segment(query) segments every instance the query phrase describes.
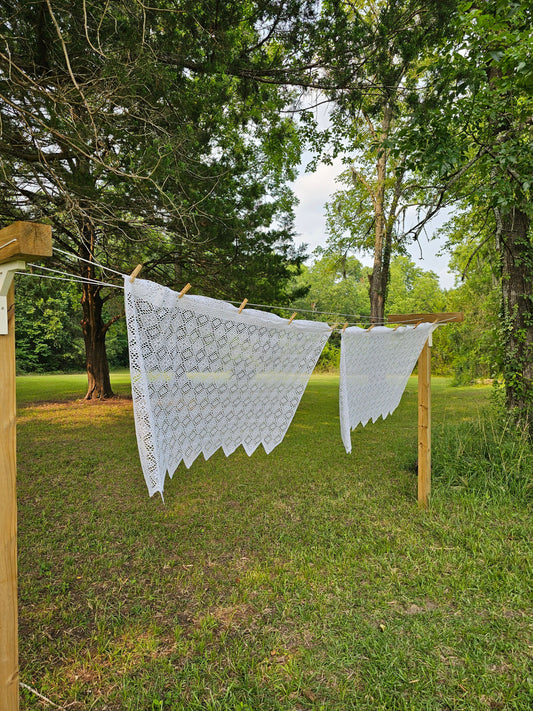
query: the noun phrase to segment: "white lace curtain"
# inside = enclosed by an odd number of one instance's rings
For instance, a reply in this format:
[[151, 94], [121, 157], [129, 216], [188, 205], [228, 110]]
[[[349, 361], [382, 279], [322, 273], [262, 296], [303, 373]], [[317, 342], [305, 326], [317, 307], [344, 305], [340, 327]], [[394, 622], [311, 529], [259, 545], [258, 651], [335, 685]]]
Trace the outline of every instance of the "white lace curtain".
[[124, 282], [135, 424], [142, 468], [150, 495], [163, 491], [166, 471], [171, 477], [182, 460], [188, 468], [201, 452], [207, 460], [220, 446], [227, 456], [242, 444], [249, 456], [261, 443], [267, 453], [282, 441], [294, 415], [313, 369], [330, 334], [330, 328], [327, 323], [296, 320], [291, 323], [275, 315], [247, 308], [239, 314], [237, 308], [228, 303], [200, 296], [185, 295], [180, 299], [176, 292], [146, 280], [136, 279], [132, 284], [127, 277]]
[[340, 410], [341, 436], [347, 452], [351, 452], [351, 431], [360, 423], [364, 426], [371, 418], [374, 423], [380, 416], [385, 418], [395, 410], [399, 403], [409, 378], [425, 343], [436, 325], [428, 323], [422, 323], [416, 327], [412, 326], [404, 326], [394, 329], [383, 327], [376, 327], [371, 330], [354, 327], [347, 328], [342, 335], [341, 342], [340, 377]]

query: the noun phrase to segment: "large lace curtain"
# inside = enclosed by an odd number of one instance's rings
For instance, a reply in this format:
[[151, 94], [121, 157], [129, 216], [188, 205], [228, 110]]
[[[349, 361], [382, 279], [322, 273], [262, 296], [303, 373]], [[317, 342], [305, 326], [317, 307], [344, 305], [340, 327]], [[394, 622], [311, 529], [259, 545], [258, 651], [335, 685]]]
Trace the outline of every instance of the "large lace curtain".
[[200, 453], [207, 459], [220, 447], [228, 456], [241, 444], [249, 455], [262, 443], [267, 454], [282, 441], [295, 413], [310, 376], [330, 333], [327, 323], [296, 320], [291, 323], [275, 315], [251, 309], [240, 312], [231, 304], [205, 297], [186, 295], [179, 299], [176, 292], [146, 280], [124, 281], [135, 423], [142, 469], [150, 495], [163, 491], [166, 472], [171, 476], [182, 461], [188, 468]]

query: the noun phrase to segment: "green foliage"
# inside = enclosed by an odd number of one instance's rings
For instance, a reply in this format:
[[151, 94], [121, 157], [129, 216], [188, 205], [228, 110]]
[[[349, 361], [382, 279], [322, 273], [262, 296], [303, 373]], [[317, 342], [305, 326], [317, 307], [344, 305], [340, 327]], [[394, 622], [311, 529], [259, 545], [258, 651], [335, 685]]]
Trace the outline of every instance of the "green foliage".
[[392, 314], [423, 313], [439, 312], [444, 310], [446, 300], [446, 296], [440, 287], [438, 277], [434, 272], [425, 270], [416, 266], [409, 257], [400, 255], [393, 258], [391, 262], [389, 287], [386, 312]]
[[450, 423], [440, 426], [434, 434], [432, 459], [434, 463], [433, 470], [436, 490], [449, 489], [463, 490], [490, 498], [498, 498], [504, 496], [511, 496], [525, 503], [533, 501], [533, 453], [529, 430], [517, 428], [514, 419], [508, 415], [503, 415], [487, 410], [474, 419], [457, 423]]
[[16, 360], [17, 370], [21, 372], [44, 372], [80, 370], [84, 367], [84, 351], [79, 324], [79, 291], [75, 285], [64, 282], [52, 282], [48, 280], [20, 276], [17, 281], [16, 298]]
[[340, 338], [337, 334], [333, 334], [330, 339], [326, 344], [320, 356], [314, 371], [323, 373], [330, 372], [338, 372], [340, 361]]
[[448, 307], [449, 311], [463, 311], [465, 321], [446, 331], [445, 337], [449, 348], [453, 353], [453, 365], [454, 383], [459, 384], [468, 384], [480, 379], [494, 379], [501, 373], [502, 353], [498, 321], [499, 296], [497, 288], [493, 288], [493, 276], [488, 265], [483, 265], [476, 277], [472, 277], [449, 294]]
[[129, 357], [127, 327], [125, 318], [120, 318], [113, 326], [108, 333], [106, 341], [106, 350], [110, 368], [124, 368], [129, 366]]
[[[367, 280], [368, 268], [363, 268], [355, 257], [335, 255], [331, 250], [317, 249], [314, 254], [319, 258], [309, 267], [304, 267], [302, 273], [292, 281], [295, 288], [308, 290], [306, 295], [292, 302], [293, 307], [311, 310], [304, 318], [315, 318], [342, 323], [346, 321], [368, 323], [369, 307]], [[387, 313], [400, 313], [439, 312], [445, 310], [448, 296], [440, 287], [435, 273], [418, 268], [407, 256], [397, 256], [392, 259]], [[440, 374], [449, 372], [456, 357], [449, 335], [440, 332], [448, 329], [439, 329], [434, 336], [433, 361], [434, 372]], [[335, 370], [339, 363], [340, 351], [336, 336], [332, 336], [318, 363], [318, 370]], [[313, 314], [312, 310], [328, 312], [329, 315]]]
[[533, 429], [533, 250], [531, 232], [533, 205], [531, 198], [531, 166], [533, 159], [530, 120], [533, 110], [531, 59], [533, 48], [531, 29], [533, 18], [531, 3], [488, 1], [483, 3], [460, 2], [456, 13], [451, 16], [447, 36], [438, 51], [428, 58], [423, 93], [416, 107], [415, 118], [395, 147], [398, 155], [407, 155], [409, 167], [427, 172], [432, 182], [440, 183], [442, 196], [466, 202], [474, 214], [474, 222], [482, 212], [492, 226], [495, 248], [499, 255], [501, 294], [500, 337], [503, 348], [502, 367], [507, 390], [507, 408], [520, 420], [528, 420]]
[[[294, 123], [282, 110], [293, 100], [292, 92], [271, 82], [258, 83], [253, 79], [256, 65], [276, 69], [296, 40], [288, 38], [289, 29], [312, 13], [311, 3], [207, 2], [158, 3], [148, 9], [142, 2], [46, 2], [7, 3], [9, 20], [1, 25], [0, 94], [2, 137], [0, 144], [0, 225], [19, 218], [52, 222], [55, 244], [75, 255], [94, 259], [127, 273], [141, 260], [145, 263], [144, 275], [179, 289], [189, 280], [202, 293], [233, 298], [244, 291], [248, 299], [276, 301], [286, 295], [284, 285], [302, 256], [293, 246], [293, 195], [288, 185], [300, 156], [300, 139]], [[94, 392], [106, 392], [104, 349], [108, 323], [101, 312], [104, 293], [96, 284], [84, 285], [83, 324], [88, 363], [99, 364]], [[83, 261], [67, 267], [85, 277], [94, 277], [94, 269]], [[67, 266], [63, 257], [55, 255], [55, 266]], [[108, 354], [123, 361], [115, 352], [119, 336]]]
[[426, 206], [434, 201], [433, 191], [427, 182], [424, 186], [416, 175], [416, 171], [408, 169], [406, 155], [392, 149], [403, 129], [412, 124], [414, 107], [417, 102], [426, 56], [441, 38], [446, 26], [447, 14], [456, 4], [448, 1], [420, 3], [412, 0], [398, 2], [356, 3], [324, 3], [326, 13], [333, 6], [344, 14], [345, 28], [341, 31], [350, 47], [341, 67], [332, 67], [330, 75], [338, 81], [342, 79], [342, 89], [335, 92], [336, 105], [332, 113], [332, 143], [349, 168], [338, 179], [347, 187], [335, 193], [327, 205], [328, 245], [335, 252], [370, 252], [373, 257], [373, 269], [369, 284], [372, 319], [381, 320], [385, 312], [391, 255], [403, 252], [412, 235], [405, 228], [405, 217], [414, 206]]
[[491, 215], [479, 208], [469, 206], [462, 210], [458, 210], [442, 229], [441, 234], [446, 237], [451, 252], [450, 267], [458, 275], [456, 287], [447, 293], [446, 310], [464, 312], [464, 322], [437, 331], [439, 348], [444, 354], [455, 384], [469, 384], [481, 379], [492, 379], [501, 375], [503, 359], [502, 342], [500, 336], [499, 313], [501, 302], [501, 288], [498, 265], [499, 259], [493, 243], [491, 231], [494, 225]]
[[[386, 310], [387, 314], [433, 313], [449, 310], [449, 295], [441, 289], [437, 275], [431, 271], [426, 271], [416, 265], [408, 257], [400, 255], [393, 258], [391, 262], [390, 277]], [[432, 339], [432, 373], [440, 375], [448, 375], [455, 366], [457, 354], [449, 342], [451, 335], [449, 326], [435, 330]], [[451, 326], [451, 331], [455, 332], [455, 326]]]
[[[27, 373], [80, 371], [85, 367], [85, 351], [80, 327], [81, 311], [79, 286], [73, 283], [22, 276], [17, 278], [16, 297], [16, 364], [18, 372]], [[107, 350], [110, 367], [114, 368], [125, 367], [129, 364], [126, 324], [124, 319], [120, 319], [110, 333], [107, 340]], [[123, 308], [123, 304], [115, 299], [107, 302], [104, 316], [109, 319]]]
[[92, 0], [74, 5], [59, 1], [49, 5], [25, 3], [14, 8], [0, 32], [8, 53], [0, 58], [3, 126], [0, 218], [5, 220], [24, 214], [52, 220], [57, 235], [76, 252], [88, 222], [97, 233], [97, 249], [118, 266], [134, 243], [140, 252], [149, 244], [152, 262], [160, 265], [166, 260], [185, 271], [226, 271], [256, 251], [266, 260], [279, 244], [284, 249], [292, 243], [291, 222], [294, 199], [287, 184], [300, 157], [300, 140], [293, 121], [280, 111], [292, 97], [272, 84], [254, 85], [243, 70], [263, 61], [267, 43], [259, 42], [261, 33], [271, 30], [270, 41], [283, 54], [276, 26], [291, 22], [290, 8], [243, 2], [226, 5], [188, 0], [177, 8], [163, 4], [146, 12], [141, 2], [107, 4]]
[[[294, 279], [295, 287], [308, 289], [306, 297], [292, 302], [293, 307], [313, 309], [313, 303], [316, 310], [330, 312], [331, 316], [355, 315], [367, 320], [369, 312], [367, 269], [353, 256], [335, 255], [332, 251], [317, 249], [314, 254], [319, 258], [309, 267], [304, 267], [301, 275]], [[439, 312], [445, 308], [446, 295], [440, 288], [437, 275], [433, 272], [417, 267], [407, 256], [395, 256], [391, 262], [391, 275], [387, 305], [387, 313]]]
[[[353, 320], [347, 315], [356, 316], [361, 315], [366, 319], [369, 312], [368, 290], [366, 283], [366, 271], [355, 257], [343, 256], [339, 257], [319, 248], [314, 252], [317, 259], [310, 267], [304, 266], [300, 275], [293, 279], [293, 290], [305, 294], [291, 301], [292, 307], [309, 311], [300, 315], [304, 318], [312, 319], [343, 322]], [[334, 332], [322, 352], [317, 365], [317, 371], [326, 372], [338, 369], [340, 358], [340, 336]]]
[[[314, 252], [318, 259], [309, 267], [303, 267], [302, 273], [293, 280], [294, 288], [307, 291], [304, 297], [293, 300], [291, 305], [295, 308], [329, 312], [329, 316], [321, 316], [317, 313], [317, 319], [330, 320], [338, 316], [340, 321], [346, 314], [366, 316], [369, 312], [368, 290], [366, 275], [366, 271], [355, 257], [334, 255], [319, 249]], [[313, 318], [312, 314], [307, 314], [305, 318]]]

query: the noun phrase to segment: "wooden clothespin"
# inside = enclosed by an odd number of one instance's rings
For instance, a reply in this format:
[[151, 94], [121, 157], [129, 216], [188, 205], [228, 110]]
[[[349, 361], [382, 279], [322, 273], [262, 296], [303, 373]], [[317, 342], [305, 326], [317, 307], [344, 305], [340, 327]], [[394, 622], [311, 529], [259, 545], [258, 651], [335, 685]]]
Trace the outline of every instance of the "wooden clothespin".
[[294, 312], [291, 316], [288, 322], [288, 325], [290, 325], [296, 316], [297, 314], [297, 312]]
[[248, 300], [246, 297], [242, 302], [238, 310], [239, 315], [243, 310], [248, 302]]
[[368, 329], [367, 330], [366, 328], [367, 332], [369, 332], [374, 328], [376, 324], [371, 324], [373, 325], [370, 325]]
[[342, 329], [342, 333], [344, 333], [348, 325], [348, 321], [347, 323], [346, 321]]
[[401, 325], [402, 324], [397, 324], [393, 329], [393, 331], [396, 331]]
[[130, 283], [133, 283], [143, 267], [143, 264], [138, 264], [137, 266], [132, 272], [130, 276]]
[[191, 288], [191, 284], [189, 283], [187, 283], [179, 293], [178, 295], [178, 299], [180, 298], [188, 292]]
[[330, 329], [330, 331], [333, 331], [338, 325], [338, 324], [336, 321]]
[[421, 320], [419, 321], [415, 324], [415, 325], [413, 330], [417, 328], [422, 322], [423, 324], [423, 321]]

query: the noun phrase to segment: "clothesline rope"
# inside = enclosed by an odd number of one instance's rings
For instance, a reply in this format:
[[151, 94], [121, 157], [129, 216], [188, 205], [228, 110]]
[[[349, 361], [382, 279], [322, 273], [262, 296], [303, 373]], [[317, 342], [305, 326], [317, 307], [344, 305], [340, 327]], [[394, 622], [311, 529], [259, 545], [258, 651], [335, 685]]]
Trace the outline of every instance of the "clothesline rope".
[[100, 284], [104, 286], [110, 286], [114, 288], [123, 289], [123, 287], [118, 285], [109, 284], [92, 280], [87, 280], [81, 277], [65, 277], [53, 276], [29, 272], [14, 271], [16, 275], [28, 277], [36, 277], [46, 279], [64, 281], [84, 284], [85, 283], [93, 283]]
[[[117, 285], [86, 277], [75, 276], [63, 271], [31, 263], [26, 264], [33, 268], [40, 269], [44, 271], [71, 277], [73, 281], [80, 281], [84, 283], [88, 283], [97, 285], [106, 286], [117, 288]], [[46, 275], [42, 275], [40, 276], [46, 277]]]
[[[335, 312], [321, 311], [313, 309], [306, 309], [294, 307], [290, 305], [286, 306], [278, 306], [258, 304], [248, 302], [246, 305], [250, 307], [270, 309], [271, 310], [285, 310], [296, 311], [300, 313], [316, 314], [321, 315], [326, 315], [356, 319], [353, 323], [359, 323], [363, 320], [369, 320], [371, 315], [358, 315]], [[242, 302], [228, 300], [228, 303], [235, 304], [239, 304]]]
[[123, 277], [126, 275], [121, 272], [104, 265], [98, 262], [93, 258], [93, 260], [88, 260], [78, 255], [75, 255], [64, 250], [62, 250], [56, 247], [53, 251], [63, 254], [72, 260], [77, 260], [113, 273]]
[[54, 277], [47, 274], [36, 274], [32, 272], [14, 272], [20, 276], [39, 277], [42, 279], [52, 279], [52, 281], [70, 281], [79, 284], [98, 284], [101, 286], [110, 286], [116, 289], [124, 289], [124, 287], [117, 284], [109, 284], [104, 281], [98, 281], [94, 279], [85, 279], [82, 277], [68, 276], [70, 277]]
[[[62, 275], [64, 276], [53, 276], [46, 274], [38, 274], [30, 272], [24, 272], [18, 271], [14, 273], [21, 276], [39, 277], [46, 279], [68, 281], [85, 284], [93, 284], [117, 289], [124, 290], [124, 286], [95, 279], [86, 278], [63, 271], [53, 269], [28, 262], [28, 266]], [[284, 306], [249, 303], [245, 304], [248, 307], [265, 309], [271, 311], [289, 311], [301, 313], [330, 316], [342, 317], [346, 319], [355, 319], [352, 321], [348, 321], [348, 326], [355, 326], [366, 322], [370, 323], [371, 319], [370, 315], [360, 315], [304, 309], [295, 307], [290, 305]], [[396, 319], [393, 323], [389, 324], [386, 317], [383, 319], [374, 319], [375, 325], [395, 325], [393, 326], [413, 324], [411, 319], [400, 320]], [[438, 325], [454, 322], [455, 317], [445, 318], [443, 317], [439, 319]], [[90, 263], [115, 272], [124, 278], [126, 275], [106, 267], [97, 263], [89, 262]], [[227, 303], [240, 305], [243, 301], [238, 301], [226, 300]], [[337, 330], [341, 333], [344, 326], [342, 323]]]

